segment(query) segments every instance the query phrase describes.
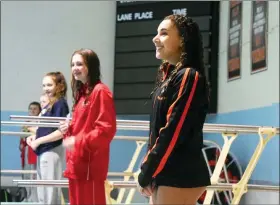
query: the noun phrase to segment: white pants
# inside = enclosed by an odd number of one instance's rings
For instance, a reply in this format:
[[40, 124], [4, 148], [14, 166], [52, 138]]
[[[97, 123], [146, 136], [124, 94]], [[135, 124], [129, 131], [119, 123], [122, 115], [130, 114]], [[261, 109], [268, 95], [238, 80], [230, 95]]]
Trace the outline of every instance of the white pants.
[[[62, 146], [58, 146], [51, 150], [44, 153], [39, 156], [37, 166], [37, 179], [40, 180], [61, 180], [62, 178], [62, 160], [64, 156], [63, 148]], [[42, 203], [48, 205], [56, 205], [61, 204], [61, 188], [57, 187], [45, 186], [39, 186], [37, 188], [39, 203]]]

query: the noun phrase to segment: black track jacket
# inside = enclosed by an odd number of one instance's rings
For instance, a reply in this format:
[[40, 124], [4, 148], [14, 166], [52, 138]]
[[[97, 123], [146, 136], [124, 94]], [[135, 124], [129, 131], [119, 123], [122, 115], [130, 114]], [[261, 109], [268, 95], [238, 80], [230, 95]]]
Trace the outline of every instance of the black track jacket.
[[141, 187], [145, 187], [153, 183], [160, 185], [179, 187], [191, 187], [206, 186], [210, 184], [209, 174], [201, 150], [203, 146], [203, 136], [202, 131], [206, 116], [208, 107], [208, 96], [206, 88], [206, 79], [192, 68], [183, 68], [178, 71], [166, 88], [167, 77], [171, 72], [167, 70], [166, 76], [162, 83], [154, 93], [152, 100], [153, 105], [151, 114], [150, 125], [150, 134], [147, 154], [144, 159], [141, 166], [141, 171], [138, 177], [138, 182]]

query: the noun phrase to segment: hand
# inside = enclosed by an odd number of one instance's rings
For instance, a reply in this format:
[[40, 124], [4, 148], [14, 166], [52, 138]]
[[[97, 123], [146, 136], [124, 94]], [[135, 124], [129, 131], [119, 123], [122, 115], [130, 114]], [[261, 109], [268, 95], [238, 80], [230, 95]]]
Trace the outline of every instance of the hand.
[[22, 129], [23, 132], [28, 132], [28, 126], [23, 126]]
[[67, 149], [72, 150], [74, 148], [75, 142], [75, 137], [73, 136], [72, 136], [65, 138], [63, 141], [63, 146]]
[[37, 149], [40, 144], [39, 145], [38, 140], [35, 140], [31, 141], [32, 142], [28, 145], [35, 151]]
[[27, 127], [27, 129], [29, 132], [36, 133], [38, 127]]
[[36, 139], [36, 135], [32, 135], [26, 138], [26, 142], [30, 147], [30, 143]]
[[69, 126], [69, 122], [65, 121], [61, 122], [60, 123], [59, 129], [63, 135], [64, 134], [67, 132]]
[[153, 191], [153, 189], [151, 185], [149, 185], [145, 187], [144, 188], [139, 185], [138, 186], [139, 192], [140, 192], [142, 196], [146, 197], [150, 197], [152, 195]]

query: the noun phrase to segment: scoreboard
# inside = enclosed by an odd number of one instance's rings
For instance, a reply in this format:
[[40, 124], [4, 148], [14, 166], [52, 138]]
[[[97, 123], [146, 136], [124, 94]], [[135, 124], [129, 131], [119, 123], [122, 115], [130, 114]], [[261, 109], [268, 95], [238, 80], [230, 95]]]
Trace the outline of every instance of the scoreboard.
[[151, 109], [151, 103], [150, 94], [154, 86], [158, 68], [161, 63], [155, 56], [155, 48], [152, 39], [157, 33], [157, 28], [164, 17], [173, 14], [180, 14], [190, 16], [197, 22], [200, 27], [203, 40], [204, 52], [204, 61], [206, 70], [206, 74], [210, 82], [212, 91], [211, 96], [211, 104], [210, 113], [216, 113], [217, 108], [217, 78], [218, 62], [219, 2], [211, 1], [177, 1], [173, 2], [165, 1], [117, 1], [116, 24], [115, 47], [114, 91], [114, 95], [117, 113], [126, 115], [133, 114], [149, 114]]

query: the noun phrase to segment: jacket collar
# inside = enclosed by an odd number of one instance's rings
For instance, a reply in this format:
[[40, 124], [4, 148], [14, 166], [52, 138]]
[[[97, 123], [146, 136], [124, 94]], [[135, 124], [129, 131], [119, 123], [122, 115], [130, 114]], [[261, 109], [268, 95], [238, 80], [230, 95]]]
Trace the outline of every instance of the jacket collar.
[[176, 67], [174, 65], [170, 64], [168, 64], [168, 65], [161, 68], [163, 72], [163, 76], [162, 81], [166, 80], [166, 79], [174, 69]]
[[82, 95], [86, 95], [88, 91], [89, 86], [88, 82], [84, 84], [82, 84], [82, 85], [79, 92], [81, 96]]

